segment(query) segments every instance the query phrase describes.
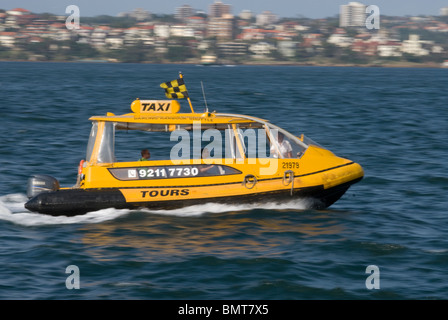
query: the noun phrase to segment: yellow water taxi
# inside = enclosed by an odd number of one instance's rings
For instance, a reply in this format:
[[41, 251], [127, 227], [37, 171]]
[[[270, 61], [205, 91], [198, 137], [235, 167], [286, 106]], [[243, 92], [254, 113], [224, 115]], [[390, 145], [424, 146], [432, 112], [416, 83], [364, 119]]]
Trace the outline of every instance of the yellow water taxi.
[[[91, 117], [92, 127], [87, 146], [86, 158], [79, 163], [77, 183], [73, 187], [61, 188], [57, 179], [47, 175], [34, 175], [29, 179], [27, 193], [30, 200], [24, 205], [28, 210], [45, 214], [71, 216], [107, 208], [128, 209], [168, 209], [206, 203], [248, 203], [281, 202], [298, 198], [308, 198], [310, 208], [322, 209], [331, 205], [341, 197], [350, 186], [363, 178], [363, 170], [360, 165], [350, 160], [339, 157], [303, 135], [296, 136], [264, 119], [244, 115], [213, 112], [195, 112], [188, 95], [182, 74], [179, 79], [161, 84], [169, 100], [136, 100], [131, 103], [131, 113], [117, 115], [112, 113]], [[176, 142], [166, 160], [118, 161], [115, 155], [115, 133], [121, 130], [128, 132], [161, 133], [170, 134], [170, 141]], [[179, 101], [182, 97], [188, 100], [191, 112], [181, 114]]]

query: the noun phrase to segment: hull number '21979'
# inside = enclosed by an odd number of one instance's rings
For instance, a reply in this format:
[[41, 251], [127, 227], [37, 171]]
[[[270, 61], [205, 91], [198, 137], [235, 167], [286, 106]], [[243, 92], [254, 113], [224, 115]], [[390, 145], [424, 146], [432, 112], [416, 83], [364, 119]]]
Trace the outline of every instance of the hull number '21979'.
[[299, 162], [285, 162], [282, 164], [282, 168], [285, 169], [298, 169], [300, 165]]

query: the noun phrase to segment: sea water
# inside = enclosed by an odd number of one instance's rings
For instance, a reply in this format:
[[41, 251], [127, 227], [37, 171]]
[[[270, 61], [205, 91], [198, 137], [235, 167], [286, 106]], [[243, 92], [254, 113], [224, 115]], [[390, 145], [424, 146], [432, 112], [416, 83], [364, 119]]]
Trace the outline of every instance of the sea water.
[[[272, 66], [207, 67], [188, 65], [161, 65], [0, 62], [0, 299], [351, 299], [448, 299], [448, 293], [448, 163], [448, 69], [367, 68]], [[121, 114], [130, 112], [130, 103], [135, 99], [165, 99], [159, 84], [177, 78], [179, 70], [183, 72], [195, 111], [202, 112], [205, 108], [201, 86], [202, 80], [209, 111], [246, 114], [266, 119], [295, 134], [303, 133], [335, 153], [362, 164], [366, 178], [351, 187], [341, 199], [328, 209], [319, 211], [308, 209], [306, 199], [260, 205], [223, 204], [206, 204], [173, 210], [126, 210], [106, 209], [74, 217], [50, 217], [25, 210], [27, 178], [34, 174], [48, 174], [57, 178], [63, 187], [75, 184], [78, 164], [85, 156], [90, 126], [89, 117], [110, 112]], [[137, 159], [141, 148], [150, 148], [152, 159], [164, 159], [169, 150], [165, 140], [152, 139], [147, 141], [128, 141]], [[70, 287], [70, 277], [77, 275], [80, 289]], [[183, 111], [189, 112], [187, 101], [181, 101]], [[77, 266], [79, 273], [73, 274], [68, 266]], [[127, 141], [126, 133], [117, 140]]]

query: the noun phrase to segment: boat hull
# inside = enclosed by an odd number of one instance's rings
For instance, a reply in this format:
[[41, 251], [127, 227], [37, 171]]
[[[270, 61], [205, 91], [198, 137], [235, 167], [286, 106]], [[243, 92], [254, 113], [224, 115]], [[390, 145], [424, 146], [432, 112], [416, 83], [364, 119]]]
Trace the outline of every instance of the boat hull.
[[[71, 216], [80, 215], [90, 212], [110, 208], [134, 210], [144, 208], [152, 210], [163, 210], [175, 209], [193, 205], [208, 203], [240, 204], [244, 203], [249, 204], [254, 203], [259, 204], [273, 202], [281, 203], [295, 199], [306, 199], [309, 209], [324, 209], [330, 206], [342, 196], [351, 185], [363, 178], [359, 178], [330, 188], [325, 189], [323, 185], [308, 187], [278, 190], [266, 192], [250, 193], [242, 195], [201, 198], [192, 198], [161, 200], [156, 199], [151, 201], [127, 201], [123, 191], [133, 191], [130, 190], [114, 188], [98, 189], [64, 189], [56, 191], [42, 193], [29, 200], [25, 205], [28, 210], [44, 214], [55, 216]], [[134, 192], [142, 192], [134, 188]]]

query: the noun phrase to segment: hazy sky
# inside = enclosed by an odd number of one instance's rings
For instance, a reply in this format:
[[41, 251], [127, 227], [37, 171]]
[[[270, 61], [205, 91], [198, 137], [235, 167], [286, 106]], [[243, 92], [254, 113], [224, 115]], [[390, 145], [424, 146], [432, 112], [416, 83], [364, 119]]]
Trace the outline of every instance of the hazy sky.
[[[77, 5], [80, 9], [81, 16], [93, 16], [103, 14], [115, 16], [121, 12], [129, 11], [136, 8], [142, 8], [156, 14], [164, 13], [173, 14], [176, 7], [187, 4], [194, 8], [208, 12], [208, 7], [214, 0], [120, 0], [0, 0], [0, 9], [8, 10], [19, 7], [38, 13], [47, 12], [65, 15], [65, 8], [69, 5]], [[268, 10], [282, 17], [297, 17], [301, 15], [311, 18], [321, 18], [333, 16], [339, 13], [339, 5], [347, 4], [349, 0], [344, 1], [340, 0], [222, 0], [223, 3], [232, 5], [234, 15], [239, 13], [246, 8], [257, 14], [263, 11]], [[441, 7], [448, 7], [448, 0], [371, 0], [367, 1], [358, 1], [368, 5], [378, 5], [381, 13], [387, 15], [403, 16], [408, 15], [438, 15]]]

